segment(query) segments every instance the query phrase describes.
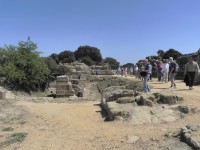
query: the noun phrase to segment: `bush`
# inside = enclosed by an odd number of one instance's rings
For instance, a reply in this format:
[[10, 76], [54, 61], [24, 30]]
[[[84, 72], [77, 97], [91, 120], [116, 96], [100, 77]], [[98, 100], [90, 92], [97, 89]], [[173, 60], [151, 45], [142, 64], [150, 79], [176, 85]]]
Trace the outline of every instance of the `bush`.
[[49, 78], [48, 80], [49, 74], [49, 70], [46, 64], [45, 63], [43, 58], [39, 57], [39, 52], [36, 51], [37, 47], [37, 45], [31, 41], [30, 42], [30, 38], [28, 38], [27, 42], [23, 42], [23, 41], [19, 42], [18, 46], [6, 46], [5, 48], [1, 48], [0, 51], [1, 67], [0, 76], [4, 78], [4, 84], [8, 87], [14, 90], [19, 90], [27, 92], [45, 90], [49, 83]]

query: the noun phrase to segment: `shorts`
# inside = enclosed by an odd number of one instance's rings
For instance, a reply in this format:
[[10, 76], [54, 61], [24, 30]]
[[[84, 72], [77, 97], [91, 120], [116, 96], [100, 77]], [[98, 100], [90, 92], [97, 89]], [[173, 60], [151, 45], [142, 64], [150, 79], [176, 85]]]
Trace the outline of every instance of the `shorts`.
[[171, 73], [169, 77], [170, 81], [174, 81], [175, 79], [176, 73]]

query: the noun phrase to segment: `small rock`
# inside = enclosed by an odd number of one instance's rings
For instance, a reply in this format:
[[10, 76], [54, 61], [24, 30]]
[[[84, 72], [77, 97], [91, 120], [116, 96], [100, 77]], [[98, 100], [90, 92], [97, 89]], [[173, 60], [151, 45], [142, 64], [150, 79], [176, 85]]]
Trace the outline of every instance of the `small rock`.
[[183, 106], [180, 105], [178, 108], [180, 112], [187, 114], [189, 113], [190, 109], [190, 107], [185, 105]]

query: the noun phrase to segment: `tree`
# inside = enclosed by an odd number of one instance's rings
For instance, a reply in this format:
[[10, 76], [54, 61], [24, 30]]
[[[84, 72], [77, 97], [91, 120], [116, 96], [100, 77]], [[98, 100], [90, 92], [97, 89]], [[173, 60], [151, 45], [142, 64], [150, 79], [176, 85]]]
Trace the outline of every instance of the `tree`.
[[95, 65], [95, 62], [89, 57], [83, 57], [81, 61], [85, 64], [89, 66]]
[[63, 63], [71, 63], [75, 61], [74, 53], [70, 51], [65, 50], [65, 51], [62, 52], [58, 54], [59, 61]]
[[50, 71], [49, 78], [50, 81], [54, 81], [55, 80], [57, 76], [66, 74], [71, 73], [71, 71], [67, 66], [61, 65], [56, 64], [56, 63], [51, 57], [47, 57], [46, 59], [45, 57], [45, 62], [48, 67], [49, 71]]
[[40, 57], [39, 56], [40, 53], [36, 51], [37, 47], [37, 45], [30, 40], [30, 37], [26, 42], [20, 41], [17, 46], [6, 46], [0, 50], [0, 58], [2, 58], [1, 65], [1, 72], [0, 76], [4, 78], [5, 79], [4, 81], [5, 85], [13, 89], [18, 90], [22, 90], [27, 92], [43, 90], [48, 86], [48, 79], [49, 71], [47, 66], [44, 62], [44, 59]]
[[85, 46], [80, 46], [74, 53], [76, 61], [77, 60], [78, 60], [82, 61], [83, 57], [85, 60], [87, 57], [87, 61], [90, 57], [91, 61], [95, 62], [95, 64], [99, 64], [102, 60], [102, 56], [99, 49], [95, 47]]
[[103, 61], [104, 63], [108, 63], [112, 70], [113, 69], [117, 69], [119, 66], [119, 62], [117, 62], [117, 60], [113, 58], [109, 57], [106, 57]]
[[50, 55], [49, 57], [51, 57], [58, 65], [59, 63], [59, 58], [58, 54], [53, 53], [53, 54]]
[[169, 59], [169, 57], [173, 57], [174, 61], [175, 60], [179, 57], [183, 55], [179, 52], [173, 49], [170, 49], [164, 53], [163, 58], [164, 59]]
[[128, 64], [124, 64], [123, 67], [132, 68], [134, 67], [134, 64], [132, 63], [126, 63]]
[[162, 58], [165, 52], [163, 50], [159, 50], [157, 51], [158, 57], [161, 57]]

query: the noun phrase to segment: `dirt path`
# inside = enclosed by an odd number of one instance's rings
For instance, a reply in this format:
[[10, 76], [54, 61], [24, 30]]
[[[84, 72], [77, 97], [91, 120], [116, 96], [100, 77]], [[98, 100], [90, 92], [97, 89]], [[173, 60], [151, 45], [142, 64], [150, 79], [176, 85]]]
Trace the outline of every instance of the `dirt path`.
[[[99, 108], [100, 101], [100, 97], [94, 99], [94, 85], [92, 85], [88, 88], [93, 88], [93, 92], [88, 92], [88, 96], [91, 98], [90, 101], [75, 102], [69, 103], [52, 103], [46, 102], [42, 103], [38, 103], [23, 101], [18, 101], [17, 105], [26, 107], [30, 113], [25, 124], [16, 127], [15, 132], [24, 132], [28, 133], [27, 139], [19, 144], [13, 144], [3, 149], [8, 150], [112, 150], [145, 150], [170, 149], [170, 147], [177, 146], [176, 143], [170, 141], [166, 136], [178, 131], [182, 127], [190, 123], [200, 123], [200, 119], [198, 113], [187, 116], [175, 122], [161, 124], [141, 125], [133, 125], [126, 122], [118, 122], [114, 121], [110, 122], [105, 121], [105, 117], [102, 116], [100, 106]], [[168, 88], [170, 84], [153, 81], [149, 83], [153, 86], [153, 91], [160, 91], [169, 93], [174, 93], [184, 96], [184, 101], [182, 103], [196, 108], [196, 110], [200, 110], [200, 87], [195, 86], [195, 90], [189, 91], [182, 81], [177, 81], [177, 89], [173, 90], [169, 90]], [[134, 144], [129, 144], [126, 142], [128, 137], [132, 137], [134, 136], [139, 137], [139, 140]]]

